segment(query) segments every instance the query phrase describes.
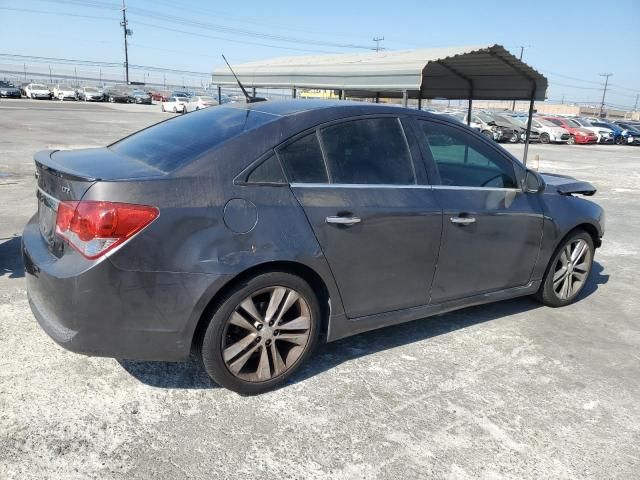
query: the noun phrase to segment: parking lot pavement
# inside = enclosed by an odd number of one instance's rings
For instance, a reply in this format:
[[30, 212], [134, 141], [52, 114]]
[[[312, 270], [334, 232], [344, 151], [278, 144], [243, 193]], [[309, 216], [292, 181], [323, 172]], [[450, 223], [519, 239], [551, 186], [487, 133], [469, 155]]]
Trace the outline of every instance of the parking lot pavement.
[[[361, 335], [323, 346], [288, 386], [266, 395], [246, 398], [214, 386], [193, 362], [181, 364], [122, 361], [76, 355], [59, 348], [37, 325], [26, 302], [24, 276], [19, 257], [19, 237], [24, 224], [35, 209], [32, 155], [38, 149], [104, 145], [136, 129], [168, 117], [155, 106], [13, 101], [0, 101], [0, 479], [57, 478], [298, 478], [302, 479], [445, 478], [539, 479], [544, 478], [637, 478], [640, 467], [640, 300], [638, 293], [640, 262], [640, 147], [532, 145], [530, 166], [590, 180], [600, 189], [594, 199], [607, 209], [607, 231], [589, 283], [579, 303], [562, 309], [545, 308], [526, 298], [473, 308]], [[522, 145], [507, 147], [518, 153]]]

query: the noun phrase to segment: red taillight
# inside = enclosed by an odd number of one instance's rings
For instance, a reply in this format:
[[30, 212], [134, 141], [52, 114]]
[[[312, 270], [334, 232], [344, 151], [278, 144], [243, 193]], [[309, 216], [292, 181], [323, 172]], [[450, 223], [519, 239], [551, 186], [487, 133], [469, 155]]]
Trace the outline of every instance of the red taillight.
[[95, 201], [63, 201], [58, 206], [56, 225], [56, 233], [87, 258], [96, 259], [117, 246], [122, 244], [153, 221], [159, 214], [158, 209], [150, 206], [111, 202]]

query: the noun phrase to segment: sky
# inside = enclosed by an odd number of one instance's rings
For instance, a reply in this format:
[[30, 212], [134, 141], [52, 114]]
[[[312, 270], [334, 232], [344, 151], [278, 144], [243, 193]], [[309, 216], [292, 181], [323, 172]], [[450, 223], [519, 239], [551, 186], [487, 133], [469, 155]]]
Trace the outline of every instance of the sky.
[[[511, 2], [489, 0], [455, 1], [352, 1], [324, 0], [320, 2], [245, 0], [238, 2], [220, 2], [189, 0], [127, 0], [127, 17], [133, 34], [129, 39], [129, 64], [207, 73], [220, 64], [222, 52], [233, 63], [284, 56], [341, 52], [363, 52], [375, 46], [374, 37], [384, 37], [380, 47], [390, 50], [436, 47], [500, 44], [517, 55], [524, 45], [523, 60], [549, 78], [548, 100], [599, 104], [602, 95], [603, 73], [612, 73], [606, 103], [618, 107], [633, 107], [640, 92], [640, 0], [525, 1]], [[120, 63], [124, 61], [121, 0], [0, 0], [0, 54], [74, 59]], [[74, 70], [72, 65], [0, 56], [0, 70], [39, 66], [63, 74]], [[132, 71], [132, 80], [160, 81], [161, 73], [141, 69]], [[77, 66], [80, 72], [97, 70], [96, 66]], [[206, 82], [205, 74], [192, 80]]]

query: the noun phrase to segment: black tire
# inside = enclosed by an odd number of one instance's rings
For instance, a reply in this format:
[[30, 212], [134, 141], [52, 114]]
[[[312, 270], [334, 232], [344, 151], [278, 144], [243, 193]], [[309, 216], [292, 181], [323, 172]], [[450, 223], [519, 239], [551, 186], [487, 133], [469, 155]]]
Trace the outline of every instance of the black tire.
[[574, 145], [576, 144], [575, 137], [574, 135], [570, 135], [570, 136], [567, 142], [568, 145]]
[[[203, 335], [199, 351], [205, 369], [208, 374], [217, 384], [243, 395], [254, 395], [269, 391], [283, 384], [290, 376], [296, 372], [313, 351], [318, 340], [321, 310], [315, 293], [306, 281], [299, 277], [285, 272], [268, 272], [256, 276], [239, 284], [228, 293], [218, 304]], [[228, 368], [223, 357], [223, 341], [226, 341], [227, 326], [232, 315], [243, 301], [250, 296], [271, 287], [283, 287], [296, 291], [308, 306], [310, 320], [309, 335], [302, 352], [287, 369], [265, 381], [251, 381], [240, 378]], [[269, 370], [275, 372], [273, 365], [273, 357], [269, 356]], [[262, 352], [263, 346], [255, 352]]]
[[550, 142], [550, 136], [549, 134], [545, 132], [540, 135], [540, 142], [543, 144], [549, 144]]
[[626, 139], [621, 135], [615, 138], [615, 144], [619, 145], [623, 145], [626, 144]]
[[172, 110], [173, 113], [177, 113], [177, 108], [174, 106]]
[[484, 136], [491, 140], [494, 140], [494, 137], [492, 132], [488, 130], [485, 130], [481, 132]]
[[[545, 305], [556, 308], [565, 306], [574, 302], [580, 294], [588, 282], [588, 279], [591, 272], [595, 250], [592, 237], [585, 230], [576, 230], [563, 240], [554, 253], [548, 265], [539, 290], [534, 296], [536, 300]], [[561, 298], [554, 287], [554, 278], [558, 272], [557, 267], [561, 257], [567, 246], [575, 245], [579, 241], [585, 241], [589, 251], [584, 254], [589, 255], [582, 283], [566, 298]]]
[[519, 134], [516, 132], [515, 131], [509, 139], [509, 143], [516, 144], [514, 143], [519, 143], [520, 139]]

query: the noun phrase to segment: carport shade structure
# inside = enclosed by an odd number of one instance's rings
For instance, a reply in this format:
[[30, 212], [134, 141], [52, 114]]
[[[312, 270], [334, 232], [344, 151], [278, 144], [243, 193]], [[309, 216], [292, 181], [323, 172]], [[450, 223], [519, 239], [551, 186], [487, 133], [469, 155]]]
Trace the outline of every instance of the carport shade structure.
[[[338, 90], [342, 99], [346, 96], [366, 98], [402, 98], [406, 107], [408, 99], [435, 99], [468, 100], [468, 124], [471, 118], [472, 100], [526, 100], [530, 102], [523, 160], [526, 165], [534, 101], [545, 99], [548, 83], [545, 77], [499, 45], [421, 49], [401, 51], [384, 51], [366, 53], [284, 57], [269, 60], [233, 65], [233, 69], [246, 87], [301, 89], [299, 88]], [[211, 82], [219, 87], [236, 85], [236, 80], [226, 66], [215, 69]]]

